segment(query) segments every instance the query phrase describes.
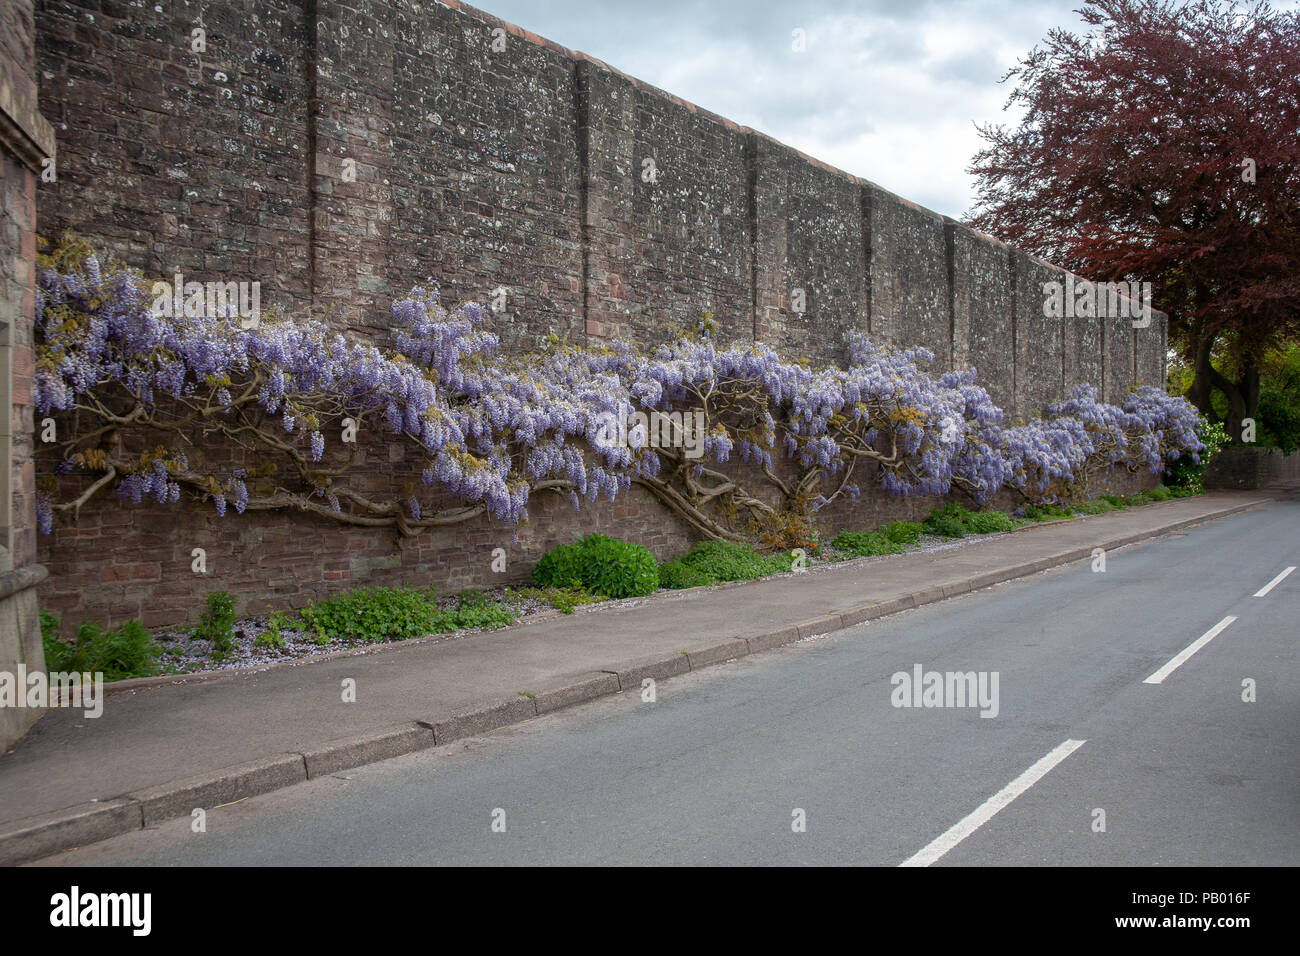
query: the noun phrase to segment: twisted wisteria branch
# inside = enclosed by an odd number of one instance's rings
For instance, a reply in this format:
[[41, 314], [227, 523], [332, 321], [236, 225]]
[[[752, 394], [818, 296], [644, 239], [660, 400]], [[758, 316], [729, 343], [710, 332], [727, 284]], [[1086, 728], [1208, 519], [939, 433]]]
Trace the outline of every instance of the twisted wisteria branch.
[[[1193, 406], [1152, 387], [1136, 388], [1119, 407], [1098, 402], [1095, 388], [1083, 386], [1027, 424], [1010, 426], [970, 369], [933, 376], [925, 370], [934, 357], [926, 349], [888, 350], [853, 335], [847, 368], [811, 368], [758, 343], [720, 346], [703, 325], [642, 356], [624, 342], [593, 348], [562, 347], [516, 360], [502, 356], [479, 305], [443, 306], [436, 285], [418, 286], [392, 306], [395, 349], [349, 340], [320, 322], [273, 315], [246, 329], [234, 314], [171, 315], [154, 308], [141, 275], [119, 266], [103, 269], [94, 253], [77, 247], [44, 259], [37, 284], [37, 417], [55, 416], [57, 439], [41, 447], [50, 468], [38, 495], [38, 524], [48, 534], [56, 511], [76, 511], [113, 485], [121, 501], [177, 502], [183, 489], [225, 511], [296, 509], [358, 526], [392, 526], [405, 536], [487, 515], [508, 526], [526, 520], [529, 500], [542, 491], [563, 494], [578, 508], [582, 497], [612, 499], [635, 482], [706, 537], [739, 542], [792, 514], [803, 519], [834, 501], [860, 493], [852, 478], [859, 463], [874, 463], [879, 488], [893, 495], [944, 495], [956, 487], [980, 503], [1007, 486], [1033, 501], [1055, 501], [1076, 494], [1096, 472], [1119, 464], [1160, 474], [1167, 461], [1202, 450]], [[372, 436], [403, 443], [408, 450], [392, 489], [376, 494], [355, 487], [361, 443]], [[609, 431], [631, 413], [684, 413], [683, 442], [663, 444], [639, 429]], [[58, 475], [88, 475], [72, 494]], [[734, 454], [761, 488], [742, 482]]]

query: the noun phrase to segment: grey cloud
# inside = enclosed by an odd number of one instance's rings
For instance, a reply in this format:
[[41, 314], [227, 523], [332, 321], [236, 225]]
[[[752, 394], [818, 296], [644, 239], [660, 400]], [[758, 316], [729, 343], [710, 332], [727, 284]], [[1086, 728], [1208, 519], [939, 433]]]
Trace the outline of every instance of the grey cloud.
[[[998, 110], [1008, 91], [996, 83], [1005, 71], [996, 44], [1025, 53], [1054, 25], [1077, 26], [1076, 0], [813, 0], [791, 3], [769, 0], [706, 3], [689, 0], [601, 3], [588, 0], [479, 0], [483, 9], [564, 45], [582, 51], [698, 105], [791, 144], [835, 164], [903, 192], [908, 198], [954, 216], [972, 205], [971, 184], [964, 171], [972, 157], [955, 153], [972, 148], [968, 138], [957, 147], [951, 131], [977, 122], [1005, 119]], [[909, 162], [893, 156], [894, 169], [881, 169], [882, 158], [864, 156], [849, 169], [856, 142], [885, 130], [930, 152]], [[927, 36], [938, 34], [951, 47], [953, 30], [971, 32], [970, 46], [935, 55], [927, 46]], [[917, 169], [933, 169], [934, 148], [953, 151], [950, 162], [924, 179]], [[807, 30], [808, 52], [792, 52], [790, 31], [798, 26]], [[906, 182], [891, 186], [891, 176]]]
[[996, 83], [1006, 70], [993, 52], [987, 49], [975, 49], [948, 57], [928, 65], [926, 71], [930, 77], [941, 82], [958, 82], [987, 88]]

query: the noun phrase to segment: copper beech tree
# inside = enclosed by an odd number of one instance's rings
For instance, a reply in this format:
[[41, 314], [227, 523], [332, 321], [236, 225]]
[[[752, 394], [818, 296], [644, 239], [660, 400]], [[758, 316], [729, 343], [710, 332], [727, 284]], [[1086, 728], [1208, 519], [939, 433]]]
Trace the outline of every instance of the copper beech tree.
[[1007, 104], [1024, 109], [1019, 127], [980, 126], [987, 146], [976, 155], [969, 170], [977, 178], [978, 198], [971, 225], [1098, 281], [1151, 281], [1155, 307], [1170, 315], [1170, 341], [1195, 373], [1187, 398], [1214, 421], [1211, 394], [1217, 390], [1228, 400], [1228, 435], [1241, 439], [1243, 419], [1257, 416], [1260, 369], [1271, 351], [1295, 339], [1300, 321], [1300, 12], [1203, 0], [1185, 5], [1158, 0], [1095, 0], [1078, 11], [1089, 29], [1079, 34], [1056, 28], [1003, 78], [1016, 84]]

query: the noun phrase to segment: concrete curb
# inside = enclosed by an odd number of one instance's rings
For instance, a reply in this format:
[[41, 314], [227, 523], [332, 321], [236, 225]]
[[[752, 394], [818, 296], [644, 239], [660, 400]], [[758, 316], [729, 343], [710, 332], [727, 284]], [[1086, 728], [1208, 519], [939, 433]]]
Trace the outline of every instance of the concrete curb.
[[138, 803], [122, 798], [83, 804], [15, 822], [0, 833], [0, 864], [10, 865], [120, 835], [143, 827], [142, 811]]
[[123, 798], [138, 804], [142, 815], [142, 826], [152, 826], [169, 818], [190, 815], [195, 808], [209, 809], [308, 780], [304, 758], [301, 754], [281, 754], [225, 768], [219, 771], [130, 793]]
[[401, 728], [337, 740], [302, 753], [307, 778], [312, 779], [372, 762], [419, 751], [435, 745], [435, 736], [428, 728], [418, 726]]
[[309, 751], [278, 754], [196, 777], [12, 822], [0, 828], [0, 865], [13, 865], [151, 826], [167, 819], [189, 815], [196, 808], [210, 809], [347, 769], [439, 746], [623, 691], [638, 690], [646, 677], [657, 681], [835, 631], [1091, 557], [1094, 548], [1112, 549], [1157, 538], [1272, 503], [1276, 498], [1263, 497], [1145, 532], [1127, 533], [1040, 559], [940, 584], [886, 601], [869, 603], [755, 636], [734, 638], [705, 649], [633, 662], [619, 671], [600, 671], [573, 684], [525, 695], [438, 721], [420, 721], [365, 735], [331, 741]]

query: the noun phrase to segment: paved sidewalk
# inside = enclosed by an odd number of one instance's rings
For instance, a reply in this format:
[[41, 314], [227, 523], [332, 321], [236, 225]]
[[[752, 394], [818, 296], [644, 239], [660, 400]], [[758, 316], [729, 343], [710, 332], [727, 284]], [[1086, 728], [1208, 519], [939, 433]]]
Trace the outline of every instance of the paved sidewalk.
[[[756, 582], [670, 593], [462, 637], [396, 644], [345, 656], [205, 680], [133, 682], [110, 693], [100, 719], [86, 719], [80, 710], [52, 710], [0, 762], [0, 864], [30, 859], [304, 780], [479, 733], [604, 694], [638, 690], [644, 677], [660, 679], [1085, 558], [1097, 547], [1115, 548], [1254, 507], [1266, 506], [1290, 491], [1279, 488], [1258, 492], [1219, 492], [1108, 514], [1040, 525], [930, 551], [859, 560]], [[349, 677], [356, 681], [356, 703], [342, 703], [342, 682]]]

